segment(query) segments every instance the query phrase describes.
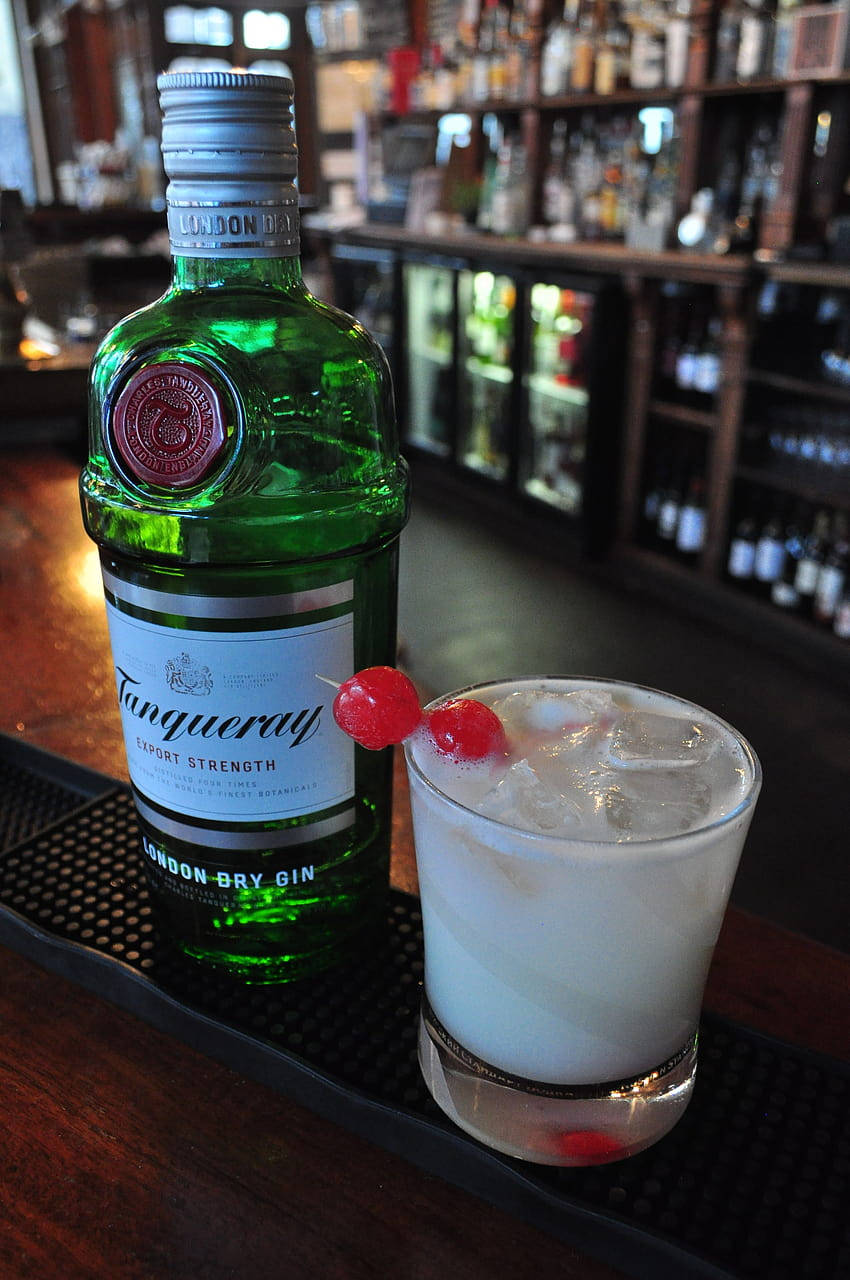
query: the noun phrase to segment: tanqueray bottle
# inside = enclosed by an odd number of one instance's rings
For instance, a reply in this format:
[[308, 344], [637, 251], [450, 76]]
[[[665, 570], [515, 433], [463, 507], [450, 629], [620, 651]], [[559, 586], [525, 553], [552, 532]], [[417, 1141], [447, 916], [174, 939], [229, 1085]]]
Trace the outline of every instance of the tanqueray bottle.
[[333, 722], [329, 681], [341, 682], [358, 668], [395, 661], [398, 536], [407, 518], [408, 479], [398, 448], [389, 371], [379, 347], [355, 321], [309, 294], [300, 267], [291, 81], [275, 76], [213, 71], [159, 77], [174, 277], [163, 298], [119, 323], [105, 338], [92, 362], [89, 458], [80, 482], [85, 526], [100, 550], [118, 696], [146, 867], [155, 903], [169, 936], [188, 954], [250, 981], [275, 982], [306, 975], [338, 961], [382, 911], [388, 879], [391, 755], [355, 747]]

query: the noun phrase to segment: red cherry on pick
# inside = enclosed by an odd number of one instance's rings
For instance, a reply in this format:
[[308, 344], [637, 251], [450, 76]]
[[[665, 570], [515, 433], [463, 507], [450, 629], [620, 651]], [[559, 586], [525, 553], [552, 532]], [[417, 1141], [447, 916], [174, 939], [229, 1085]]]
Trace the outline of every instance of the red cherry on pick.
[[488, 757], [507, 754], [508, 746], [502, 722], [493, 710], [477, 700], [458, 698], [438, 706], [426, 715], [427, 728], [438, 750], [458, 763], [483, 760]]
[[340, 685], [332, 707], [334, 718], [339, 727], [361, 745], [371, 750], [379, 750], [389, 745], [401, 742], [418, 727], [422, 720], [422, 713], [417, 692], [411, 681], [402, 672], [387, 666], [376, 666], [358, 672]]

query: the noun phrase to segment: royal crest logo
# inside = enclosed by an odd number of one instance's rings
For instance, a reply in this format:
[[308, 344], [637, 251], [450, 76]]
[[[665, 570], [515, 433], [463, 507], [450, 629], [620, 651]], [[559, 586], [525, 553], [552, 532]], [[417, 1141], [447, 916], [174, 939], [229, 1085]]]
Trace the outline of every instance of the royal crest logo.
[[213, 686], [213, 680], [209, 667], [201, 665], [192, 659], [188, 653], [182, 652], [176, 660], [172, 659], [167, 660], [165, 672], [167, 684], [172, 691], [188, 695], [205, 696], [211, 693]]

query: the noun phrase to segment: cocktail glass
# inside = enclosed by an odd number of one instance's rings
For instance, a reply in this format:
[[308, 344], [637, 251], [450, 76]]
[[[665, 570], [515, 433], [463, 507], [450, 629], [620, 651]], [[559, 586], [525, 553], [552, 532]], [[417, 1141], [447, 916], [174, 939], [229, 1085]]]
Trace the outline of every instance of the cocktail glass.
[[[691, 1097], [696, 1069], [698, 1021], [708, 969], [761, 783], [760, 763], [746, 741], [724, 721], [697, 706], [658, 691], [614, 681], [546, 677], [488, 683], [450, 694], [499, 705], [510, 694], [546, 704], [530, 734], [549, 756], [543, 820], [557, 830], [523, 830], [515, 807], [499, 818], [476, 811], [481, 797], [492, 814], [495, 778], [464, 770], [427, 749], [420, 734], [405, 743], [425, 941], [425, 989], [420, 1026], [419, 1058], [428, 1088], [443, 1111], [463, 1129], [488, 1145], [516, 1157], [556, 1166], [603, 1163], [636, 1153], [660, 1139], [680, 1119]], [[581, 693], [630, 717], [660, 714], [696, 728], [678, 753], [666, 740], [656, 749], [635, 745], [633, 728], [612, 750], [611, 715], [601, 711], [599, 724], [572, 725], [570, 743], [601, 752], [597, 773], [581, 800], [589, 812], [572, 834], [546, 813], [553, 768], [568, 767], [572, 752], [546, 745], [556, 740], [557, 704], [543, 695]], [[715, 778], [715, 793], [706, 800], [706, 768]], [[571, 779], [565, 776], [562, 797], [569, 810]], [[691, 778], [679, 799], [686, 770]]]

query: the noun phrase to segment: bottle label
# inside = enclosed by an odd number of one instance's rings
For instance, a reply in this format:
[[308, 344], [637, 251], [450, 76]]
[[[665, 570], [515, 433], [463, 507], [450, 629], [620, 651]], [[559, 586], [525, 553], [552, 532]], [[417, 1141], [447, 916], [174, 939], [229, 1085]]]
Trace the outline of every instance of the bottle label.
[[172, 198], [168, 199], [167, 220], [171, 251], [174, 256], [247, 258], [297, 256], [300, 248], [298, 202], [294, 187], [290, 185], [287, 192], [275, 199], [238, 203]]
[[762, 582], [773, 582], [781, 575], [784, 563], [785, 550], [783, 542], [772, 538], [760, 538], [756, 548], [754, 569], [756, 578]]
[[203, 371], [192, 363], [164, 362], [143, 367], [131, 377], [117, 399], [112, 417], [112, 439], [124, 465], [135, 478], [157, 486], [178, 489], [193, 486], [203, 480], [221, 457], [226, 443], [225, 409], [219, 392]]
[[728, 564], [728, 572], [733, 578], [746, 579], [753, 575], [755, 560], [755, 543], [742, 538], [737, 538], [731, 543]]
[[835, 613], [834, 622], [834, 631], [835, 635], [842, 639], [850, 639], [850, 600], [845, 599], [839, 605]]
[[844, 573], [840, 568], [826, 565], [822, 568], [818, 578], [818, 582], [815, 597], [815, 609], [820, 616], [827, 619], [833, 616], [839, 604], [844, 583]]
[[[352, 741], [335, 726], [331, 710], [332, 690], [320, 677], [341, 683], [353, 671], [353, 585], [351, 581], [278, 596], [188, 596], [130, 584], [104, 569], [104, 581], [113, 658], [129, 768], [140, 812], [164, 833], [195, 844], [224, 849], [279, 847], [341, 831], [354, 822], [354, 751]], [[257, 832], [239, 824], [273, 823], [312, 816], [313, 822]]]
[[672, 540], [675, 536], [679, 518], [680, 507], [677, 501], [673, 499], [667, 499], [662, 502], [659, 509], [657, 532], [662, 539]]
[[803, 558], [798, 562], [794, 584], [795, 588], [800, 595], [807, 596], [814, 596], [816, 589], [821, 566], [818, 560]]
[[679, 550], [686, 552], [699, 552], [703, 547], [705, 542], [706, 522], [706, 512], [700, 508], [687, 506], [682, 509], [676, 533], [676, 544]]

